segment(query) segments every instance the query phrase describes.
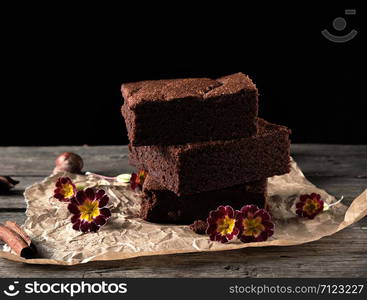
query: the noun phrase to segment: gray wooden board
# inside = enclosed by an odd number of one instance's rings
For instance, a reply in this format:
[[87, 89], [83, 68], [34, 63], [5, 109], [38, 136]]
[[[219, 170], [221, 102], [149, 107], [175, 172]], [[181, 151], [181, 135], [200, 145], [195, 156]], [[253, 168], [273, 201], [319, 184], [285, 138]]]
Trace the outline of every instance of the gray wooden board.
[[[365, 218], [356, 224], [334, 235], [309, 244], [290, 247], [275, 247], [247, 249], [223, 252], [172, 255], [156, 257], [144, 257], [122, 261], [89, 263], [81, 266], [68, 267], [27, 265], [0, 259], [0, 277], [152, 277], [367, 277], [367, 219]], [[10, 194], [0, 196], [0, 222], [13, 219], [21, 224], [24, 220], [25, 203], [22, 195], [26, 186], [39, 181], [51, 173], [56, 156], [63, 151], [72, 151], [80, 154], [85, 162], [85, 170], [108, 175], [116, 175], [134, 170], [127, 164], [127, 146], [66, 146], [62, 147], [0, 147], [0, 175], [12, 175], [21, 182]], [[308, 178], [315, 184], [338, 197], [344, 194], [347, 204], [367, 187], [367, 146], [331, 145], [292, 145], [292, 154]]]

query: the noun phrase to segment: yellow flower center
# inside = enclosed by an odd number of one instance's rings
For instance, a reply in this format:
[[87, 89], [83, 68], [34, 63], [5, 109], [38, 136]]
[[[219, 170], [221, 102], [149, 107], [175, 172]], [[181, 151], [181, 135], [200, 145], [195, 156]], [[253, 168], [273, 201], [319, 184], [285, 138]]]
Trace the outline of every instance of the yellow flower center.
[[79, 206], [78, 206], [81, 213], [80, 219], [88, 222], [92, 222], [94, 218], [100, 215], [100, 211], [98, 206], [99, 202], [97, 201], [95, 201], [85, 200], [84, 204]]
[[65, 198], [69, 198], [73, 196], [74, 196], [74, 189], [72, 185], [70, 184], [63, 184], [61, 189], [62, 193]]
[[143, 170], [144, 171], [140, 171], [137, 177], [137, 183], [141, 185], [143, 184], [147, 173]]
[[255, 218], [250, 218], [250, 217], [243, 220], [244, 234], [244, 235], [248, 236], [252, 236], [256, 238], [262, 233], [265, 229], [264, 225], [262, 224], [262, 220], [260, 216], [259, 216]]
[[303, 208], [303, 209], [307, 214], [311, 215], [317, 211], [320, 207], [319, 203], [316, 200], [312, 199], [307, 199], [305, 204]]
[[223, 236], [232, 233], [233, 229], [234, 229], [236, 220], [227, 216], [223, 217], [225, 218], [218, 219], [217, 223], [218, 227], [217, 228], [217, 232], [221, 234]]

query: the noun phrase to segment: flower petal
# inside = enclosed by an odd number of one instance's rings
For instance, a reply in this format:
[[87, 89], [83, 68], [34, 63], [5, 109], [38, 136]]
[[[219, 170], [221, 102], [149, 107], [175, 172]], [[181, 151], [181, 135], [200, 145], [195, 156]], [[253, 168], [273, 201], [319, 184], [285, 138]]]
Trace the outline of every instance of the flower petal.
[[[99, 205], [106, 205], [109, 199], [104, 190], [99, 190], [95, 193], [93, 189], [89, 188], [83, 191], [79, 191], [74, 198], [71, 199], [67, 209], [74, 215], [71, 217], [71, 221], [73, 224], [73, 229], [81, 231], [84, 233], [91, 232], [95, 232], [99, 230], [100, 226], [106, 224], [108, 218], [111, 217], [111, 211], [106, 207], [99, 207]], [[93, 219], [92, 215], [99, 215]], [[80, 212], [83, 206], [83, 214]], [[101, 197], [97, 200], [96, 197]], [[83, 219], [80, 217], [83, 216]]]
[[217, 209], [220, 213], [225, 214], [226, 214], [226, 210], [225, 206], [222, 206], [222, 205], [217, 208]]
[[75, 230], [79, 231], [80, 229], [81, 222], [79, 218], [78, 220], [75, 220], [77, 221], [73, 224], [72, 228]]
[[267, 221], [271, 218], [269, 214], [266, 210], [262, 209], [259, 209], [254, 215], [254, 217], [258, 217], [257, 216], [261, 217], [263, 224], [266, 220]]
[[104, 207], [108, 204], [109, 200], [109, 197], [106, 195], [104, 195], [99, 201], [99, 206], [100, 208]]
[[241, 208], [241, 213], [236, 216], [236, 225], [240, 232], [238, 236], [242, 242], [247, 243], [259, 241], [264, 241], [268, 239], [268, 237], [272, 236], [274, 232], [274, 225], [272, 221], [269, 213], [264, 209], [260, 209], [254, 205], [247, 205]]
[[90, 227], [90, 223], [83, 221], [85, 222], [82, 222], [80, 226], [80, 230], [85, 233], [89, 231]]
[[137, 187], [137, 175], [136, 173], [132, 173], [130, 179], [130, 186], [132, 190], [135, 190]]
[[80, 223], [80, 219], [78, 218], [80, 218], [80, 214], [76, 214], [72, 216], [71, 219], [71, 223], [73, 223], [73, 224], [78, 222], [79, 221]]
[[250, 236], [242, 235], [240, 238], [241, 241], [245, 243], [250, 243], [255, 241], [254, 237], [252, 236]]
[[209, 234], [209, 237], [211, 241], [215, 241], [216, 239], [216, 235], [214, 234]]
[[105, 217], [101, 215], [97, 216], [95, 219], [94, 217], [94, 221], [97, 225], [102, 226], [106, 224], [106, 222], [107, 222]]
[[312, 193], [311, 192], [311, 196], [310, 194], [311, 198], [315, 199], [320, 200], [321, 196], [320, 194]]
[[216, 219], [221, 218], [225, 216], [225, 213], [223, 211], [215, 210], [216, 211], [211, 211], [209, 214], [209, 218], [214, 219]]
[[324, 210], [324, 202], [321, 198], [321, 194], [312, 193], [310, 194], [306, 194], [299, 196], [299, 200], [296, 204], [296, 214], [301, 217], [306, 217], [310, 219], [314, 218], [320, 213]]
[[215, 224], [211, 224], [207, 227], [206, 232], [206, 234], [210, 235], [212, 232], [215, 232], [217, 225]]
[[71, 199], [70, 198], [70, 203], [72, 203], [78, 206], [79, 205], [81, 204], [77, 201], [76, 197], [75, 197]]
[[263, 231], [256, 239], [255, 237], [255, 241], [258, 242], [266, 241], [268, 238], [268, 233], [265, 231]]
[[238, 211], [233, 210], [232, 206], [219, 206], [216, 210], [210, 211], [209, 216], [207, 219], [207, 223], [208, 225], [206, 231], [212, 241], [218, 241], [223, 243], [227, 242], [237, 236], [240, 231], [236, 226], [237, 222], [236, 218]]
[[63, 195], [62, 195], [59, 193], [55, 193], [54, 196], [54, 198], [59, 199], [59, 200], [64, 199]]
[[245, 215], [252, 214], [253, 214], [260, 209], [255, 205], [246, 205], [242, 207], [240, 211]]
[[86, 196], [85, 192], [83, 191], [78, 191], [77, 196], [76, 194], [76, 199], [79, 204], [83, 204], [87, 197]]
[[309, 195], [305, 194], [300, 196], [300, 201], [304, 202], [305, 201], [309, 198]]
[[111, 217], [111, 213], [109, 209], [107, 208], [101, 208], [100, 211], [101, 214], [107, 218]]
[[88, 188], [85, 190], [85, 194], [88, 199], [93, 200], [95, 199], [95, 193], [93, 189], [92, 188]]
[[225, 211], [227, 215], [231, 218], [235, 217], [234, 216], [234, 211], [232, 207], [230, 206], [225, 206]]
[[53, 196], [60, 201], [64, 202], [68, 202], [75, 196], [76, 192], [76, 188], [74, 184], [70, 178], [68, 177], [59, 177], [56, 182]]
[[227, 243], [228, 241], [228, 240], [227, 236], [221, 236], [220, 238], [220, 242], [223, 243]]
[[303, 208], [304, 204], [304, 202], [299, 202], [297, 203], [296, 204], [296, 208], [301, 209]]
[[90, 231], [93, 232], [97, 232], [99, 229], [100, 228], [96, 223], [92, 222], [90, 224]]
[[69, 203], [68, 207], [67, 207], [70, 213], [71, 212], [73, 214], [79, 214], [80, 212], [80, 211], [77, 205], [74, 204], [76, 203]]
[[267, 220], [262, 222], [263, 225], [266, 229], [267, 230], [273, 229], [274, 227], [274, 225], [271, 221]]
[[96, 193], [96, 200], [98, 200], [102, 198], [105, 194], [105, 191], [101, 189], [102, 190], [98, 190]]

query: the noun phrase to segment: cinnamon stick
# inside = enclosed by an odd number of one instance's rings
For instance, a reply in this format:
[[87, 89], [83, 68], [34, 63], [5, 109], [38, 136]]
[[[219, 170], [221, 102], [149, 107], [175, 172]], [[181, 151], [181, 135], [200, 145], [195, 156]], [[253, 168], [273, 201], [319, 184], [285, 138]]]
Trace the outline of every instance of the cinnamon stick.
[[37, 250], [31, 239], [27, 234], [16, 222], [7, 220], [9, 221], [7, 221], [3, 224], [10, 229], [15, 232], [22, 237], [25, 242], [26, 242], [33, 252], [34, 256], [36, 256], [37, 252]]
[[0, 239], [6, 243], [16, 254], [24, 258], [30, 258], [34, 257], [34, 253], [33, 251], [26, 241], [17, 233], [11, 229], [1, 224], [0, 225]]
[[4, 224], [4, 226], [5, 226], [12, 230], [22, 237], [25, 242], [29, 245], [32, 243], [30, 238], [25, 232], [16, 222], [7, 220]]

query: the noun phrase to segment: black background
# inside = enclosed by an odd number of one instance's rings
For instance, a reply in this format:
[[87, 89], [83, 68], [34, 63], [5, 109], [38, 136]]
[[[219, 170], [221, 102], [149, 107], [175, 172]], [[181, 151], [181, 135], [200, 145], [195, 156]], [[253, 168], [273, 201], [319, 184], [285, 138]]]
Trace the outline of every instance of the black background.
[[[240, 71], [250, 75], [260, 90], [260, 115], [270, 121], [288, 126], [293, 130], [292, 141], [306, 143], [367, 144], [367, 136], [364, 103], [366, 98], [365, 51], [366, 32], [361, 23], [366, 13], [351, 3], [340, 5], [299, 4], [250, 7], [247, 2], [212, 5], [201, 8], [197, 5], [189, 8], [186, 2], [150, 7], [141, 2], [136, 8], [125, 5], [103, 7], [85, 2], [83, 6], [23, 6], [1, 9], [2, 52], [1, 57], [1, 104], [0, 109], [1, 145], [36, 145], [127, 144], [126, 130], [120, 112], [122, 101], [120, 93], [120, 83], [138, 80], [183, 77], [217, 77]], [[320, 34], [321, 30], [326, 29], [335, 34], [345, 34], [354, 28], [360, 32], [352, 41], [342, 44], [331, 43]], [[347, 28], [340, 33], [331, 27], [335, 17], [346, 17]], [[344, 16], [345, 8], [357, 8], [357, 16]]]

